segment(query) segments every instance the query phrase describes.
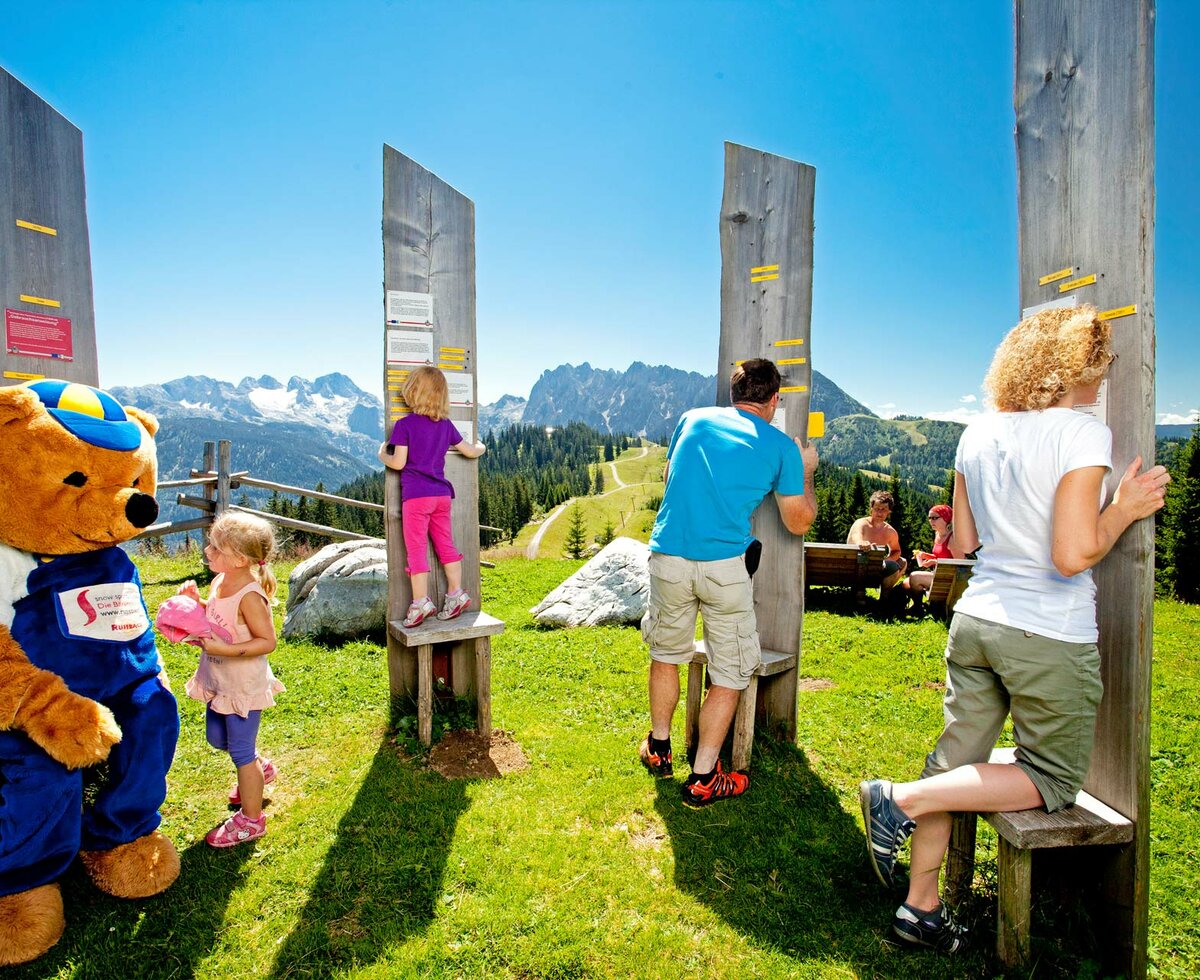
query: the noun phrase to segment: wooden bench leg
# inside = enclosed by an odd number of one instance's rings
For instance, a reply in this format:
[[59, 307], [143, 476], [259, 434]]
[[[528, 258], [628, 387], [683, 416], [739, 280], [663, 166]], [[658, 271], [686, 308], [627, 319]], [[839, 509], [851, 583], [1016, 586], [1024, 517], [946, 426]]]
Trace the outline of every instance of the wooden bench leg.
[[952, 908], [961, 905], [970, 895], [973, 881], [977, 825], [977, 813], [956, 813], [953, 817], [952, 828], [946, 861], [944, 885], [944, 899]]
[[1029, 958], [1032, 851], [1016, 848], [1001, 837], [998, 843], [998, 905], [997, 928], [997, 957], [1007, 966], [1024, 964]]
[[698, 723], [704, 684], [704, 664], [692, 662], [688, 666], [688, 675], [685, 708], [685, 749], [688, 757], [698, 743]]
[[477, 702], [477, 734], [482, 738], [489, 738], [491, 733], [490, 660], [490, 637], [484, 636], [475, 639], [475, 691]]
[[734, 722], [732, 753], [732, 768], [736, 771], [744, 771], [749, 769], [753, 742], [756, 710], [758, 677], [751, 675], [747, 688], [741, 693], [735, 715]]
[[430, 746], [432, 739], [432, 708], [433, 704], [432, 685], [432, 645], [427, 644], [417, 647], [418, 677], [418, 738], [423, 745]]

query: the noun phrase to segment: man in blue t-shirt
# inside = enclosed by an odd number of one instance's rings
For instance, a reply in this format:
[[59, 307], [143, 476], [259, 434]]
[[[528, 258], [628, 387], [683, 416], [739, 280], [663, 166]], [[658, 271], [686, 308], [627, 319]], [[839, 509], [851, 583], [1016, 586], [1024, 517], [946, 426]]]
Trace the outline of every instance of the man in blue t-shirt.
[[818, 461], [815, 447], [803, 445], [770, 425], [778, 406], [780, 374], [771, 360], [751, 358], [735, 368], [731, 378], [731, 407], [697, 409], [684, 413], [668, 446], [664, 495], [650, 540], [650, 599], [641, 628], [651, 654], [649, 688], [652, 729], [639, 748], [642, 761], [656, 776], [673, 776], [670, 729], [680, 690], [678, 666], [692, 660], [697, 612], [703, 614], [711, 685], [700, 712], [698, 745], [692, 771], [682, 788], [684, 802], [696, 807], [744, 793], [750, 781], [744, 773], [724, 773], [717, 758], [740, 698], [761, 658], [751, 585], [744, 554], [752, 542], [751, 515], [768, 494], [774, 492], [784, 526], [795, 535], [804, 535], [817, 514], [813, 480]]

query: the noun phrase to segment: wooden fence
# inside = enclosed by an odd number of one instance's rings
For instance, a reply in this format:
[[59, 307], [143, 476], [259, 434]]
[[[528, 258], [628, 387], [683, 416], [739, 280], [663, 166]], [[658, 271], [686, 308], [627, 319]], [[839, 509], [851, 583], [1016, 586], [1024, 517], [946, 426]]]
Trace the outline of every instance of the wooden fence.
[[[253, 514], [280, 526], [341, 540], [370, 540], [371, 536], [325, 525], [300, 520], [235, 504], [231, 500], [232, 491], [247, 487], [259, 488], [382, 513], [386, 511], [383, 504], [357, 500], [306, 488], [291, 486], [250, 476], [247, 471], [233, 471], [231, 463], [231, 444], [229, 440], [204, 443], [202, 468], [192, 470], [189, 478], [159, 482], [158, 490], [182, 488], [198, 488], [199, 496], [182, 492], [177, 495], [175, 503], [200, 510], [201, 517], [153, 524], [133, 540], [149, 539], [174, 533], [206, 528], [221, 514], [230, 511]], [[479, 524], [479, 529], [498, 532], [502, 529]]]

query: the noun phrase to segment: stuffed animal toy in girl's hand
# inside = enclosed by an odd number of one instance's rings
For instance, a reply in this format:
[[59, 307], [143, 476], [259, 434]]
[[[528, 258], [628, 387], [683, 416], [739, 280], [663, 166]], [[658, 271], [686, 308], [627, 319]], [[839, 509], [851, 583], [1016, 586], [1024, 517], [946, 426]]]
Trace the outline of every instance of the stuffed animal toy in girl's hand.
[[[157, 827], [179, 729], [178, 705], [165, 685], [136, 567], [117, 545], [134, 537], [157, 518], [155, 419], [87, 385], [48, 380], [0, 389], [0, 966], [33, 960], [56, 943], [66, 923], [58, 880], [78, 855], [93, 882], [107, 894], [138, 899], [164, 891], [179, 873], [178, 852]], [[91, 791], [85, 794], [86, 766], [104, 769], [102, 780], [86, 777]]]

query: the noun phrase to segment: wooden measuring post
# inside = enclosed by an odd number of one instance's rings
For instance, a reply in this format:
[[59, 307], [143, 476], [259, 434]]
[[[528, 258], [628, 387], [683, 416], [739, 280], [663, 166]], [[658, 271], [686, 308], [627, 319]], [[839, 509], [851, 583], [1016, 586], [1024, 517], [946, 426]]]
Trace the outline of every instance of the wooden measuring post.
[[[1018, 1], [1016, 5], [1016, 71], [1014, 96], [1019, 184], [1020, 297], [1023, 310], [1064, 298], [1111, 311], [1114, 350], [1119, 354], [1102, 397], [1102, 412], [1113, 433], [1112, 492], [1123, 469], [1136, 456], [1154, 459], [1154, 0]], [[1099, 873], [1096, 934], [1103, 946], [1105, 975], [1145, 976], [1149, 874], [1149, 753], [1153, 578], [1153, 521], [1134, 524], [1095, 572], [1104, 694], [1097, 721], [1095, 749], [1085, 791], [1133, 822], [1133, 840], [1127, 844], [1080, 849], [1079, 875]], [[1072, 893], [1083, 896], [1096, 890], [1083, 884]]]
[[[774, 360], [784, 379], [775, 423], [789, 435], [807, 439], [811, 368], [810, 334], [813, 266], [813, 214], [815, 167], [732, 143], [726, 143], [724, 191], [719, 221], [722, 262], [721, 311], [717, 404], [730, 405], [729, 377], [737, 361], [758, 357]], [[765, 727], [791, 742], [795, 741], [798, 670], [803, 612], [803, 542], [784, 528], [773, 499], [767, 499], [753, 517], [753, 532], [763, 545], [761, 565], [753, 580], [757, 624], [765, 661], [777, 654], [790, 659], [790, 667], [760, 677], [754, 727]]]
[[0, 299], [4, 311], [1, 385], [48, 377], [98, 386], [98, 373], [81, 131], [4, 69], [0, 67]]
[[[451, 393], [451, 419], [468, 442], [477, 439], [477, 387], [474, 202], [397, 150], [385, 145], [383, 223], [385, 310], [384, 366], [385, 440], [407, 408], [400, 393], [409, 370], [428, 363], [445, 372]], [[447, 455], [445, 473], [455, 490], [452, 512], [453, 535], [462, 558], [462, 584], [472, 598], [471, 610], [446, 623], [432, 619], [411, 630], [401, 625], [412, 598], [401, 521], [400, 478], [394, 470], [386, 473], [385, 521], [389, 567], [388, 620], [389, 681], [392, 698], [417, 702], [421, 741], [429, 743], [434, 681], [439, 677], [452, 686], [455, 694], [476, 696], [480, 734], [490, 734], [490, 636], [503, 631], [503, 623], [479, 611], [480, 591], [478, 515], [478, 463], [452, 452]], [[431, 596], [440, 609], [446, 588], [444, 572], [428, 545]]]

